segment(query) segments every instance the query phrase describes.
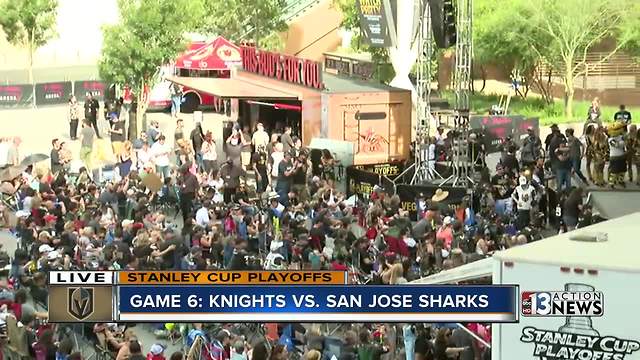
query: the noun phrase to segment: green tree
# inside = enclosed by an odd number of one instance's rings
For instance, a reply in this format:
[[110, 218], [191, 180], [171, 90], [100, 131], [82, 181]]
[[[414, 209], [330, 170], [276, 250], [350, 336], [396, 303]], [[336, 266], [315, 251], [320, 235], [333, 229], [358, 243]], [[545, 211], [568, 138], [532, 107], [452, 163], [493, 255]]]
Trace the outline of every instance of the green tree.
[[198, 29], [203, 33], [222, 36], [234, 42], [253, 41], [263, 48], [271, 48], [278, 47], [281, 43], [279, 34], [287, 29], [287, 24], [285, 18], [286, 0], [212, 0], [205, 2], [205, 15]]
[[[597, 66], [607, 61], [619, 51], [637, 39], [637, 30], [628, 27], [640, 17], [639, 7], [636, 0], [517, 0], [517, 21], [526, 22], [533, 27], [533, 31], [521, 33], [520, 38], [529, 44], [538, 57], [552, 68], [562, 80], [564, 87], [565, 117], [573, 120], [573, 105], [576, 78], [588, 73], [590, 68]], [[605, 55], [596, 62], [588, 62], [588, 54], [609, 39], [615, 40], [615, 45], [605, 51]]]
[[47, 43], [51, 39], [56, 36], [55, 26], [56, 24], [58, 0], [0, 0], [0, 24], [6, 36], [8, 42], [15, 46], [25, 47], [28, 51], [29, 66], [28, 69], [30, 83], [34, 83], [33, 72], [33, 58], [36, 50]]
[[188, 42], [183, 35], [194, 29], [203, 9], [203, 2], [188, 0], [119, 0], [118, 4], [120, 15], [120, 20], [117, 24], [105, 26], [103, 30], [103, 47], [99, 66], [100, 76], [105, 81], [122, 85], [129, 84], [137, 96], [136, 129], [141, 129], [141, 121], [148, 106], [149, 89], [153, 87], [158, 80], [158, 72], [161, 66], [168, 64], [187, 48]]

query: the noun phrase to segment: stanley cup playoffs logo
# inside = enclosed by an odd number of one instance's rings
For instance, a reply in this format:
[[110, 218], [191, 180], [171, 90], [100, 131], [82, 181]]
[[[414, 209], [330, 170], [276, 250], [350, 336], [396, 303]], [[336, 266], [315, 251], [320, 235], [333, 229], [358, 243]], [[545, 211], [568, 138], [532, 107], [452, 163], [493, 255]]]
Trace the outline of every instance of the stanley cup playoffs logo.
[[70, 315], [81, 321], [92, 315], [94, 311], [94, 288], [78, 287], [72, 287], [67, 289], [68, 294], [67, 295], [68, 303], [67, 310]]
[[[566, 316], [564, 325], [560, 326], [557, 331], [536, 328], [528, 326], [523, 328], [520, 341], [533, 344], [533, 356], [538, 359], [543, 360], [622, 360], [640, 349], [640, 342], [633, 340], [627, 340], [600, 333], [593, 325], [591, 316]], [[595, 288], [588, 284], [565, 284], [565, 292], [594, 292]], [[631, 336], [638, 334], [627, 334]]]

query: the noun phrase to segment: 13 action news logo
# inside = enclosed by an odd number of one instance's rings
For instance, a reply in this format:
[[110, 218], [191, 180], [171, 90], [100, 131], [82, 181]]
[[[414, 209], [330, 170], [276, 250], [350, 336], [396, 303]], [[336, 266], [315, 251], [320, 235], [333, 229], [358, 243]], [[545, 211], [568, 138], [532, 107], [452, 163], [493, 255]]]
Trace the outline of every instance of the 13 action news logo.
[[523, 316], [554, 317], [564, 317], [581, 316], [598, 317], [602, 316], [604, 312], [602, 292], [596, 291], [560, 291], [558, 292], [522, 292], [521, 302], [522, 312]]

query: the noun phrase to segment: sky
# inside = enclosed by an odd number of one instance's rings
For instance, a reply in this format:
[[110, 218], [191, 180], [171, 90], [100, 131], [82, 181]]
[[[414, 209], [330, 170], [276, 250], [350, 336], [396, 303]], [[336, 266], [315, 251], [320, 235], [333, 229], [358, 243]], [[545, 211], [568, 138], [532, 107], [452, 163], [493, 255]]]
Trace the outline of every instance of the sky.
[[55, 54], [58, 61], [71, 57], [84, 59], [95, 58], [99, 55], [102, 44], [102, 36], [101, 29], [102, 25], [116, 23], [118, 18], [117, 0], [59, 0], [59, 8], [57, 29], [58, 37], [39, 50], [39, 54], [45, 56]]

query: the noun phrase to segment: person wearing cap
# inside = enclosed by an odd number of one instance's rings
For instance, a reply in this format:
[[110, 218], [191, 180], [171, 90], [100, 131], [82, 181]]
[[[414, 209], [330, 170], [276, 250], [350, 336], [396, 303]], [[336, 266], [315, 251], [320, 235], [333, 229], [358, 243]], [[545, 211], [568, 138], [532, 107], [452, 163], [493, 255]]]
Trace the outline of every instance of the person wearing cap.
[[453, 224], [454, 220], [451, 216], [446, 216], [443, 220], [442, 226], [437, 230], [436, 235], [436, 240], [442, 240], [447, 251], [451, 250], [451, 246], [453, 241]]
[[511, 195], [513, 191], [514, 185], [515, 185], [510, 173], [506, 172], [501, 164], [496, 165], [496, 173], [491, 180], [493, 198], [495, 201], [495, 212], [499, 215], [510, 214], [512, 209]]
[[557, 124], [552, 124], [550, 127], [551, 133], [548, 134], [545, 139], [544, 144], [545, 146], [545, 150], [548, 154], [552, 154], [553, 148], [552, 150], [551, 145], [555, 142], [553, 141], [557, 141], [556, 138], [563, 137], [565, 136], [561, 133], [561, 132]]
[[161, 344], [156, 343], [152, 345], [149, 352], [147, 356], [147, 360], [164, 360], [166, 359], [164, 355], [165, 348], [166, 347]]

